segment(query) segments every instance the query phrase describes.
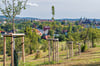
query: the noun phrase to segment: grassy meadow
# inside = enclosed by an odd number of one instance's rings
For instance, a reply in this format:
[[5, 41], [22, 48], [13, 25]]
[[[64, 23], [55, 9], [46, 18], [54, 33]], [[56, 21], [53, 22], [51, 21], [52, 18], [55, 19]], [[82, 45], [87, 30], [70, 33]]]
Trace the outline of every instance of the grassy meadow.
[[[85, 52], [81, 53], [81, 55], [74, 55], [74, 57], [68, 59], [66, 58], [67, 56], [67, 50], [63, 49], [65, 50], [61, 51], [61, 45], [64, 45], [65, 47], [66, 42], [60, 42], [59, 45], [59, 49], [60, 47], [59, 52], [60, 50], [59, 55], [59, 63], [53, 62], [51, 61], [50, 65], [48, 62], [48, 51], [46, 52], [41, 51], [41, 58], [35, 59], [35, 53], [34, 53], [30, 55], [25, 56], [25, 66], [81, 66], [79, 65], [84, 66], [92, 66], [90, 65], [94, 66], [98, 66], [100, 63], [99, 64], [100, 60], [100, 44], [99, 46], [98, 44], [96, 48], [91, 48], [89, 49]], [[0, 66], [3, 66], [3, 55], [0, 55]], [[6, 65], [9, 66], [10, 66], [10, 60], [11, 58], [7, 56], [7, 61]], [[19, 62], [19, 66], [23, 66], [21, 65], [23, 64], [20, 58]], [[74, 49], [74, 54], [75, 52], [75, 51], [78, 49]]]

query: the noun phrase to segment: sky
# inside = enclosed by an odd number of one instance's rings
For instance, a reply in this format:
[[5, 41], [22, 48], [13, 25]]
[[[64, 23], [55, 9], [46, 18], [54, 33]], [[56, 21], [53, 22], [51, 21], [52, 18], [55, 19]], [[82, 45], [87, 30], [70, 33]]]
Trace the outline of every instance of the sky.
[[[100, 19], [100, 0], [28, 0], [26, 8], [27, 8], [26, 10], [22, 10], [21, 14], [17, 16], [26, 17], [31, 17], [45, 19], [51, 19], [52, 17], [52, 12], [51, 8], [53, 4], [55, 7], [55, 18], [57, 19], [61, 18], [59, 19], [66, 18], [78, 18], [82, 17], [91, 18], [95, 18]], [[0, 4], [2, 7], [2, 3], [1, 0], [0, 0]]]

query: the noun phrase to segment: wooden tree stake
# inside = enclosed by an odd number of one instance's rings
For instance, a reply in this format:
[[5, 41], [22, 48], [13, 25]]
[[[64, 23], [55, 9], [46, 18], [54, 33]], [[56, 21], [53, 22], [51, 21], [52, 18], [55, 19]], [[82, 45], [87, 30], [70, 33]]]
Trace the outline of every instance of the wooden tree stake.
[[24, 35], [22, 38], [22, 60], [24, 64], [25, 62], [25, 57], [24, 46]]
[[6, 37], [4, 37], [4, 48], [3, 52], [4, 50], [4, 54], [3, 61], [4, 59], [3, 66], [6, 66]]
[[13, 44], [13, 35], [11, 38], [11, 66], [14, 66], [14, 55]]
[[49, 60], [49, 64], [50, 62], [50, 53], [51, 55], [50, 50], [51, 52], [50, 45], [50, 41], [48, 41], [48, 48]]

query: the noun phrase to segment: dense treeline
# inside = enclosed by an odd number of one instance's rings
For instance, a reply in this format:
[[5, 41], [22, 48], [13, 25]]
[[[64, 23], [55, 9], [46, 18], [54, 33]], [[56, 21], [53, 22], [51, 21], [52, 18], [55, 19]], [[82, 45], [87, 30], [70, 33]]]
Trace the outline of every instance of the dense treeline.
[[[44, 25], [45, 26], [49, 26], [50, 28], [49, 33], [48, 31], [48, 35], [50, 35], [50, 38], [53, 38], [53, 36], [56, 38], [59, 38], [60, 41], [74, 41], [74, 44], [79, 43], [83, 43], [82, 47], [84, 52], [87, 47], [87, 43], [89, 40], [92, 44], [92, 47], [95, 47], [96, 46], [95, 42], [100, 38], [99, 35], [100, 37], [100, 30], [96, 28], [93, 28], [91, 27], [95, 25], [88, 25], [88, 28], [85, 28], [84, 25], [78, 25], [78, 21], [74, 22], [75, 23], [68, 21], [67, 23], [65, 22], [60, 22], [56, 21], [52, 22], [40, 22], [32, 21], [34, 22], [28, 21], [29, 22], [24, 22], [22, 23], [16, 24], [16, 32], [19, 33], [25, 33], [25, 50], [26, 54], [33, 54], [31, 53], [38, 51], [36, 50], [41, 50], [46, 51], [48, 49], [48, 45], [47, 40], [43, 39], [42, 36], [38, 35], [36, 32], [36, 30], [37, 28], [43, 30]], [[11, 32], [12, 30], [12, 24], [10, 23], [6, 23], [8, 24], [3, 24], [0, 26], [0, 30], [8, 32]], [[21, 51], [21, 38], [17, 38], [16, 40], [15, 38], [16, 44], [16, 50], [17, 52]], [[10, 42], [10, 38], [7, 38], [7, 52], [9, 56], [11, 52], [10, 49], [11, 51]], [[3, 47], [3, 39], [4, 38], [0, 37], [0, 51], [2, 55]], [[57, 35], [54, 36], [54, 34], [59, 34]], [[33, 29], [34, 27], [34, 31]]]

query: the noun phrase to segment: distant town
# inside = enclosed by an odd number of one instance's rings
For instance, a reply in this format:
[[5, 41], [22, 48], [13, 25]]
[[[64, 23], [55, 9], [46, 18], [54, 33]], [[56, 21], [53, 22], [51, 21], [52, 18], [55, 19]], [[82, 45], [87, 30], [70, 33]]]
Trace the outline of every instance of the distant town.
[[[80, 21], [80, 24], [90, 24], [91, 23], [100, 24], [100, 19], [95, 19], [81, 18], [73, 19], [67, 18], [63, 18], [65, 19], [55, 19], [55, 21], [63, 22], [67, 22], [68, 21], [73, 22]], [[30, 17], [16, 17], [15, 19], [15, 23], [18, 23], [28, 21], [33, 21], [46, 22], [46, 21], [49, 22], [53, 22], [52, 19], [43, 19]], [[4, 16], [0, 16], [0, 24], [8, 23], [7, 22], [8, 18]], [[11, 22], [12, 21], [8, 22], [11, 23]]]

